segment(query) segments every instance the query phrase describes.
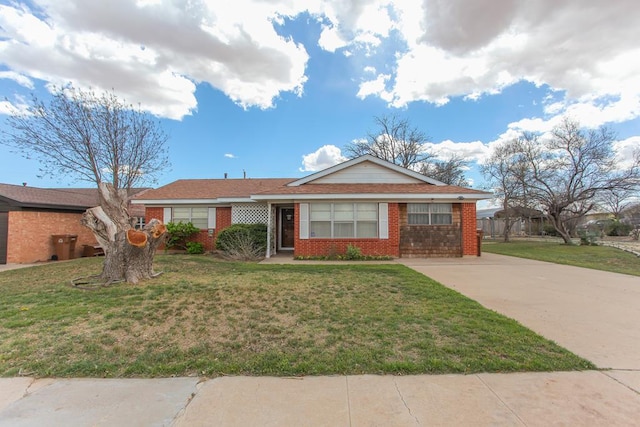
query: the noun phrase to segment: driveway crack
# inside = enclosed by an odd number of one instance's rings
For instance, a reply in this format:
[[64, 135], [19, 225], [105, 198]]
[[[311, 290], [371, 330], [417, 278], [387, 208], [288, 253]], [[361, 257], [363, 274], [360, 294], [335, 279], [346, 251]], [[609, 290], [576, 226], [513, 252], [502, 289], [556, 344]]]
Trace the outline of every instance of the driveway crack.
[[404, 399], [404, 397], [399, 389], [395, 376], [393, 380], [397, 392], [403, 404], [407, 410], [409, 414], [415, 421], [417, 425], [421, 425], [421, 424], [418, 418], [412, 413], [411, 409]]

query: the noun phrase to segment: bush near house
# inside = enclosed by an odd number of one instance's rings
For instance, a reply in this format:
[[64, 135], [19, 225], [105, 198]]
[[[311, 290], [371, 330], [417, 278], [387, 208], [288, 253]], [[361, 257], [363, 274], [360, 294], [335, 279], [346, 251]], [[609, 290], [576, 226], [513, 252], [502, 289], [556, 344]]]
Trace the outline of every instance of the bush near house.
[[170, 222], [166, 224], [168, 238], [167, 236], [166, 247], [170, 249], [175, 248], [181, 249], [189, 251], [190, 243], [196, 243], [194, 242], [189, 242], [189, 238], [201, 231], [190, 222], [182, 222], [176, 223]]
[[216, 240], [216, 248], [231, 258], [239, 260], [253, 260], [263, 258], [265, 254], [267, 245], [267, 228], [266, 224], [233, 224], [220, 232]]

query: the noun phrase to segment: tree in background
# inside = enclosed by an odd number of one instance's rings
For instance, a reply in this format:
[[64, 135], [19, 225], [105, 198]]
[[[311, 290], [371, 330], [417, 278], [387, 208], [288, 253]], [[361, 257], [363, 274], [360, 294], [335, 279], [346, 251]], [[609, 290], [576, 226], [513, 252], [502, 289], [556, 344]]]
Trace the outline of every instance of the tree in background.
[[639, 192], [635, 189], [625, 188], [615, 188], [603, 192], [599, 195], [598, 200], [600, 207], [611, 213], [616, 220], [619, 220], [623, 211], [632, 205], [640, 196]]
[[469, 182], [463, 173], [468, 169], [468, 162], [458, 155], [454, 155], [444, 160], [436, 159], [435, 156], [427, 162], [421, 164], [420, 167], [419, 172], [424, 175], [449, 185], [453, 185], [465, 187], [469, 186]]
[[519, 157], [516, 145], [512, 143], [502, 143], [494, 148], [490, 158], [481, 166], [481, 171], [494, 193], [495, 198], [501, 202], [504, 213], [504, 217], [505, 223], [503, 237], [505, 242], [509, 242], [510, 232], [515, 220], [510, 214], [518, 207], [523, 205], [525, 191], [521, 181], [516, 178], [522, 174], [522, 170], [525, 166]]
[[450, 157], [443, 160], [438, 158], [433, 150], [427, 149], [428, 135], [414, 126], [406, 119], [401, 119], [394, 115], [373, 118], [377, 128], [375, 132], [369, 132], [366, 139], [352, 142], [345, 146], [345, 152], [349, 158], [353, 158], [368, 154], [395, 164], [418, 172], [449, 185], [467, 186], [468, 182], [465, 177], [464, 172], [468, 164], [464, 159], [456, 155]]
[[366, 139], [352, 142], [346, 145], [345, 150], [348, 157], [353, 158], [368, 154], [406, 168], [411, 169], [432, 158], [432, 154], [424, 149], [424, 145], [429, 141], [426, 134], [410, 124], [408, 120], [399, 118], [394, 115], [373, 118], [377, 128], [376, 132], [369, 132]]
[[552, 130], [550, 138], [542, 140], [540, 135], [528, 133], [510, 143], [511, 148], [516, 154], [516, 163], [524, 166], [514, 172], [512, 178], [520, 183], [525, 198], [544, 213], [555, 229], [567, 244], [571, 244], [571, 225], [594, 208], [600, 196], [606, 192], [638, 189], [640, 185], [640, 150], [636, 152], [629, 166], [622, 169], [616, 161], [612, 145], [615, 140], [615, 134], [606, 127], [588, 131], [582, 130], [580, 124], [566, 117], [559, 125]]
[[52, 176], [70, 175], [98, 186], [99, 206], [86, 210], [81, 223], [91, 229], [105, 253], [103, 269], [99, 279], [107, 284], [119, 281], [134, 283], [154, 276], [152, 265], [155, 251], [166, 229], [158, 219], [151, 220], [142, 230], [135, 230], [127, 210], [130, 188], [150, 180], [169, 165], [165, 147], [168, 138], [154, 118], [119, 99], [114, 93], [98, 94], [68, 86], [55, 88], [51, 100], [46, 103], [33, 95], [26, 112], [15, 111], [7, 120], [11, 130], [3, 133], [2, 142], [17, 149], [25, 155], [36, 157], [42, 164], [42, 173]]

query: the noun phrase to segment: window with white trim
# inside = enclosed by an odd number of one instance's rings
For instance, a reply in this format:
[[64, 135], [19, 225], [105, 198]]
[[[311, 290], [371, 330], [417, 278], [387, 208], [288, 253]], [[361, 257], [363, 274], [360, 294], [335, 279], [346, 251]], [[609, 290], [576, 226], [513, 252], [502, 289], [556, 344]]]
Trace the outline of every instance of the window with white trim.
[[448, 225], [452, 224], [452, 203], [407, 203], [408, 223], [410, 225]]
[[309, 204], [309, 237], [314, 238], [374, 238], [378, 237], [378, 203], [364, 203], [342, 202], [340, 203], [313, 203]]
[[196, 228], [203, 229], [208, 229], [208, 207], [174, 207], [172, 210], [172, 222], [177, 223], [182, 223], [191, 222]]

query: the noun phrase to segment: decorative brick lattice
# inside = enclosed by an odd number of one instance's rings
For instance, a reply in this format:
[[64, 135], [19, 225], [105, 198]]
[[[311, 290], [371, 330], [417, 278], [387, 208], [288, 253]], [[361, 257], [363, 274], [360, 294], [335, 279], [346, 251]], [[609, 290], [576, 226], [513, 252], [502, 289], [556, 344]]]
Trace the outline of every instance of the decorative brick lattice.
[[266, 204], [250, 203], [238, 203], [236, 204], [232, 204], [231, 210], [232, 224], [244, 223], [245, 224], [267, 224], [268, 220], [268, 208]]

